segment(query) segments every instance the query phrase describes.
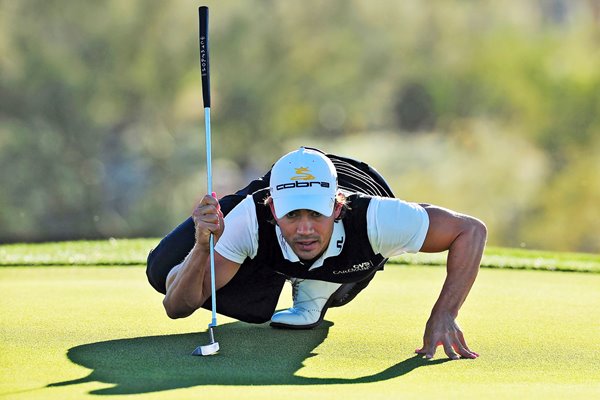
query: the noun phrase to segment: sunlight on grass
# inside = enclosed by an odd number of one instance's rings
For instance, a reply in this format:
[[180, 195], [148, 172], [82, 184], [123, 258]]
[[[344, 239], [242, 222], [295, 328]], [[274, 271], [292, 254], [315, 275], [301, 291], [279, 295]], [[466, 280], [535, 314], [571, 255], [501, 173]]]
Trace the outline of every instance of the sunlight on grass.
[[[324, 324], [317, 329], [305, 331], [275, 330], [266, 324], [250, 325], [220, 316], [215, 335], [222, 349], [218, 356], [207, 358], [189, 356], [194, 347], [205, 342], [210, 313], [202, 310], [183, 320], [168, 320], [161, 305], [162, 296], [150, 289], [141, 266], [87, 267], [0, 267], [0, 289], [4, 295], [0, 307], [0, 371], [3, 377], [0, 387], [0, 398], [22, 399], [96, 398], [100, 395], [127, 395], [128, 399], [225, 398], [259, 399], [284, 397], [288, 400], [331, 396], [349, 399], [394, 398], [401, 392], [404, 398], [514, 398], [515, 391], [530, 398], [592, 398], [600, 391], [599, 344], [588, 339], [598, 333], [590, 321], [598, 318], [600, 274], [567, 274], [488, 269], [482, 271], [458, 318], [470, 346], [483, 355], [477, 359], [449, 363], [441, 348], [431, 362], [412, 354], [421, 341], [424, 324], [445, 275], [441, 267], [405, 266], [386, 269], [350, 305], [329, 310]], [[289, 303], [289, 290], [284, 296]]]

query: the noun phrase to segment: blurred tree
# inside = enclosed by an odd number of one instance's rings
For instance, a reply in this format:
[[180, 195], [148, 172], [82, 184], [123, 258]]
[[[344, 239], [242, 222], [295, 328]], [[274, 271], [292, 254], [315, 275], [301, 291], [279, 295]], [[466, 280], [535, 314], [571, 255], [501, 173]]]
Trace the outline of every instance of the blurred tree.
[[[344, 0], [292, 2], [261, 0], [206, 1], [211, 11], [211, 53], [214, 148], [220, 190], [227, 192], [266, 168], [293, 145], [321, 143], [327, 150], [361, 154], [365, 143], [348, 148], [358, 135], [372, 141], [382, 156], [370, 161], [395, 182], [406, 196], [424, 201], [435, 200], [492, 221], [492, 244], [532, 243], [536, 246], [555, 246], [558, 241], [545, 240], [542, 225], [561, 220], [571, 193], [577, 193], [581, 215], [594, 215], [589, 209], [597, 193], [592, 170], [600, 127], [600, 55], [597, 51], [599, 0], [521, 2], [510, 5], [485, 1], [442, 0], [437, 2]], [[61, 0], [0, 1], [0, 167], [4, 173], [0, 195], [0, 241], [162, 235], [187, 215], [204, 184], [203, 128], [198, 65], [196, 6], [184, 1], [145, 0], [81, 2]], [[587, 240], [595, 229], [582, 221], [562, 244], [572, 250], [600, 251], [599, 243]], [[509, 156], [511, 148], [525, 159], [515, 163]], [[421, 131], [407, 145], [403, 133]], [[555, 223], [553, 232], [559, 232], [566, 224]], [[411, 146], [408, 153], [392, 146]], [[414, 168], [397, 169], [412, 161]]]
[[431, 130], [435, 124], [435, 118], [433, 110], [433, 106], [431, 97], [423, 85], [409, 82], [402, 89], [398, 94], [395, 105], [395, 109], [397, 116], [399, 130], [411, 132], [426, 130]]
[[[37, 240], [47, 238], [99, 237], [113, 234], [122, 235], [141, 234], [161, 219], [158, 204], [153, 205], [142, 221], [130, 221], [127, 217], [131, 209], [140, 207], [149, 183], [144, 177], [152, 175], [160, 179], [160, 157], [152, 163], [148, 154], [155, 146], [157, 123], [168, 121], [168, 111], [180, 84], [181, 72], [188, 63], [172, 62], [194, 56], [193, 43], [182, 44], [181, 32], [172, 28], [173, 12], [161, 1], [70, 3], [45, 1], [3, 2], [3, 29], [8, 31], [0, 81], [2, 130], [6, 136], [2, 141], [0, 169], [11, 172], [3, 186], [9, 195], [3, 203], [0, 225], [11, 228], [3, 231], [1, 239]], [[157, 109], [163, 115], [157, 119]], [[145, 138], [149, 132], [154, 138]]]

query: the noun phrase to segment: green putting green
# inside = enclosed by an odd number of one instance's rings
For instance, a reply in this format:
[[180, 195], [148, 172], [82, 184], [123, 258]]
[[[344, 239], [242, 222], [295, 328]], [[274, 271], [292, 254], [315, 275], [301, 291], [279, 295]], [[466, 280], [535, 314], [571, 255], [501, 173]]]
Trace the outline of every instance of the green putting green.
[[[203, 310], [184, 320], [169, 320], [162, 311], [161, 296], [148, 286], [142, 266], [86, 266], [80, 265], [60, 266], [5, 266], [0, 269], [1, 300], [0, 305], [0, 399], [85, 399], [104, 395], [164, 399], [201, 398], [213, 399], [318, 398], [370, 399], [387, 398], [599, 398], [600, 389], [600, 274], [497, 269], [483, 269], [458, 319], [470, 347], [481, 354], [480, 359], [449, 361], [440, 347], [434, 360], [426, 360], [412, 353], [419, 345], [428, 314], [444, 279], [444, 269], [436, 266], [387, 266], [364, 292], [347, 306], [329, 310], [324, 326], [310, 331], [275, 330], [266, 325], [250, 325], [220, 316], [215, 333], [222, 351], [213, 357], [194, 357], [189, 354], [198, 345], [207, 343], [206, 327], [211, 314]], [[279, 304], [283, 308], [291, 303], [287, 288]]]

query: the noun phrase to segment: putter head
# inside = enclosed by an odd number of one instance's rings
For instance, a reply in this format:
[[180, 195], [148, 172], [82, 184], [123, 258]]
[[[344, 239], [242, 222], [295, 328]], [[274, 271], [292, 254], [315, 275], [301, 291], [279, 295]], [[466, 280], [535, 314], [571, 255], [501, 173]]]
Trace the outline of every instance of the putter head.
[[219, 344], [218, 342], [214, 342], [203, 346], [199, 346], [193, 351], [192, 355], [199, 356], [207, 356], [216, 354], [219, 350], [220, 349]]
[[198, 346], [191, 354], [197, 356], [203, 355], [201, 356], [207, 356], [216, 354], [220, 348], [219, 343], [214, 340], [213, 326], [209, 324], [209, 331], [210, 343], [206, 345], [202, 346]]

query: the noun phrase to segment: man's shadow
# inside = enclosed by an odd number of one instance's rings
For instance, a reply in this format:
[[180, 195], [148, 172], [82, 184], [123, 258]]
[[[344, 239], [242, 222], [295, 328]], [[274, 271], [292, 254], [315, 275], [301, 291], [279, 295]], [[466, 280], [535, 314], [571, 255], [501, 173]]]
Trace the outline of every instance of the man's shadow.
[[376, 382], [401, 376], [419, 367], [441, 363], [449, 360], [425, 360], [422, 356], [416, 355], [371, 375], [353, 379], [335, 378], [308, 378], [295, 375], [305, 359], [315, 355], [312, 351], [325, 340], [333, 323], [325, 321], [320, 327], [312, 330], [286, 331], [271, 329], [263, 325], [253, 325], [240, 322], [229, 323], [218, 327], [215, 332], [222, 349], [217, 356], [197, 357], [189, 355], [197, 346], [207, 344], [207, 333], [195, 333], [122, 339], [81, 345], [71, 348], [66, 355], [72, 362], [93, 370], [87, 377], [63, 382], [51, 383], [48, 387], [64, 386], [90, 382], [114, 383], [113, 387], [97, 390], [90, 393], [101, 395], [135, 394], [206, 385], [317, 385]]

